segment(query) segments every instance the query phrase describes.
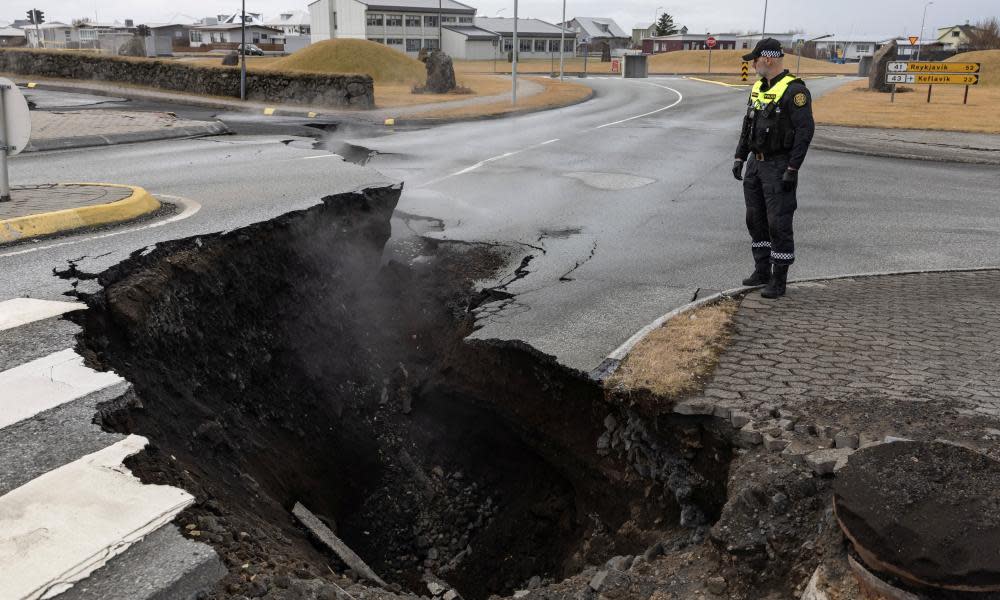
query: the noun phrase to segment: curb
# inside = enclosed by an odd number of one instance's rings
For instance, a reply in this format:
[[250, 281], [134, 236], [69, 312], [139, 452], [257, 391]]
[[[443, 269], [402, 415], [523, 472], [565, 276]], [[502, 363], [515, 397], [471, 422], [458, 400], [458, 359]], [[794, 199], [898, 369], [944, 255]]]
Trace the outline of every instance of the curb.
[[939, 155], [935, 156], [914, 154], [901, 151], [897, 152], [876, 149], [868, 150], [828, 144], [814, 141], [811, 145], [813, 149], [864, 156], [891, 158], [910, 160], [918, 160], [930, 162], [987, 165], [1000, 165], [1000, 153], [996, 156], [985, 156], [981, 157], [971, 156], [947, 156]]
[[[589, 375], [595, 381], [602, 382], [615, 372], [629, 352], [645, 337], [671, 319], [706, 305], [714, 303], [722, 299], [739, 297], [763, 286], [741, 286], [713, 294], [676, 308], [656, 319], [639, 330], [604, 359]], [[789, 285], [839, 280], [922, 274], [1000, 271], [1000, 265], [992, 267], [979, 267], [944, 269], [909, 270], [838, 275], [796, 280], [788, 281]]]
[[204, 125], [188, 126], [149, 131], [108, 135], [104, 136], [98, 135], [81, 136], [36, 140], [30, 141], [24, 152], [33, 152], [124, 144], [173, 139], [192, 138], [219, 135], [226, 135], [232, 132], [222, 122], [214, 121]]
[[405, 125], [409, 126], [422, 125], [441, 125], [457, 123], [495, 120], [566, 108], [578, 105], [591, 100], [596, 96], [596, 91], [591, 89], [589, 94], [585, 97], [563, 105], [531, 108], [502, 113], [467, 117], [443, 118], [415, 118], [399, 117], [395, 118], [395, 126]]
[[0, 243], [11, 242], [40, 236], [66, 232], [81, 228], [116, 223], [133, 219], [161, 208], [161, 203], [141, 187], [117, 184], [76, 183], [62, 185], [97, 185], [132, 189], [131, 195], [125, 199], [109, 203], [24, 216], [0, 221]]

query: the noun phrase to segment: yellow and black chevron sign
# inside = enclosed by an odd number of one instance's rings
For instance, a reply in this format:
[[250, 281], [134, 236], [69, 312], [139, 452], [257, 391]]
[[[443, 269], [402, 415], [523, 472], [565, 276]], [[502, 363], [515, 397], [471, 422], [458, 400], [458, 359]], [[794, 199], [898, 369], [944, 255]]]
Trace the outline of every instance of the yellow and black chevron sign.
[[749, 66], [748, 62], [744, 61], [741, 66], [741, 81], [747, 81], [748, 79]]

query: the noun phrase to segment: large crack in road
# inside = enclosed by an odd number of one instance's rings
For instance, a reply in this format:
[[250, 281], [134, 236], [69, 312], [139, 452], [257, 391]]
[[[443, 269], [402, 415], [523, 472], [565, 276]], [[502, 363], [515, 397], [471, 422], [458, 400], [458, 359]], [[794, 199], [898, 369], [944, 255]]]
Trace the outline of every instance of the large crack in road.
[[[636, 554], [664, 540], [702, 541], [725, 501], [730, 448], [712, 428], [694, 419], [677, 426], [647, 420], [616, 405], [595, 381], [520, 342], [464, 340], [475, 329], [473, 310], [494, 295], [474, 286], [504, 269], [512, 254], [496, 246], [424, 241], [416, 261], [383, 260], [400, 186], [389, 186], [323, 198], [321, 205], [230, 232], [169, 241], [139, 252], [99, 275], [100, 291], [79, 294], [91, 309], [80, 314], [79, 350], [93, 367], [115, 370], [135, 386], [127, 401], [103, 407], [99, 417], [105, 428], [148, 436], [153, 445], [127, 464], [143, 481], [181, 486], [195, 494], [198, 503], [178, 519], [187, 535], [213, 544], [230, 570], [211, 597], [257, 596], [335, 571], [357, 578], [361, 575], [314, 545], [290, 513], [297, 501], [312, 510], [391, 586], [384, 593], [425, 594], [429, 582], [475, 600], [561, 579], [617, 555]], [[604, 446], [610, 421], [624, 424]]]

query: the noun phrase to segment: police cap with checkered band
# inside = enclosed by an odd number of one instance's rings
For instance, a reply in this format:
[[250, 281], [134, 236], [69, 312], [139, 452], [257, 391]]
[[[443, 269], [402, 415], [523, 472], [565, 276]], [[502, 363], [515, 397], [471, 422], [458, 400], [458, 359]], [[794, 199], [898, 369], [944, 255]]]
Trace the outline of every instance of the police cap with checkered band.
[[773, 38], [765, 38], [758, 42], [751, 53], [747, 54], [741, 58], [745, 61], [751, 61], [760, 57], [770, 57], [775, 58], [784, 56], [782, 49], [781, 43], [777, 40]]

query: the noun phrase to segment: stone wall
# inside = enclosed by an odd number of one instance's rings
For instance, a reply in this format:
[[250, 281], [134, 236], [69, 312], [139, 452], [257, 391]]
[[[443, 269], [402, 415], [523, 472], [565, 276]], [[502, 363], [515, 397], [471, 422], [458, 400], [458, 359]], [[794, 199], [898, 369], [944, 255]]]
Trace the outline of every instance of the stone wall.
[[[138, 85], [174, 91], [195, 92], [207, 95], [238, 98], [240, 94], [240, 74], [239, 69], [197, 66], [171, 61], [133, 59], [51, 51], [17, 50], [0, 49], [0, 72], [41, 77], [81, 80], [93, 80]], [[247, 72], [247, 99], [253, 101], [323, 106], [355, 106], [361, 108], [374, 108], [373, 82], [370, 76], [327, 74]]]

